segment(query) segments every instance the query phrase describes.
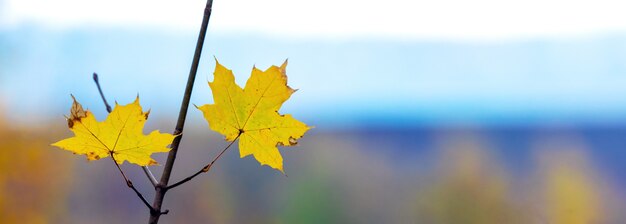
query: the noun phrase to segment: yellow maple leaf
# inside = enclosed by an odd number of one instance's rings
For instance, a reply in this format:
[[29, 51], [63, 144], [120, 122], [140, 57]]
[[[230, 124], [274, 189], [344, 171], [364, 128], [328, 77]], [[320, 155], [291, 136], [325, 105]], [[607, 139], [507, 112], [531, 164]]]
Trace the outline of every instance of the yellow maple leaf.
[[287, 60], [279, 67], [273, 66], [265, 71], [253, 68], [251, 76], [248, 80], [244, 90], [235, 83], [232, 71], [219, 64], [216, 59], [216, 66], [214, 74], [214, 81], [209, 83], [215, 104], [208, 104], [198, 107], [203, 113], [211, 129], [225, 135], [226, 141], [233, 141], [239, 138], [240, 158], [251, 155], [262, 165], [267, 165], [284, 173], [282, 157], [276, 145], [291, 146], [297, 144], [297, 139], [301, 138], [310, 127], [289, 115], [282, 115], [277, 112], [282, 105], [295, 91], [288, 86], [286, 72]]
[[143, 112], [139, 102], [139, 97], [132, 103], [123, 106], [116, 104], [114, 109], [107, 117], [105, 121], [98, 122], [93, 114], [89, 110], [85, 111], [72, 95], [74, 101], [71, 110], [71, 114], [68, 120], [68, 126], [75, 136], [53, 143], [52, 145], [72, 152], [81, 155], [86, 155], [88, 160], [96, 160], [107, 157], [112, 155], [117, 163], [121, 164], [125, 161], [142, 166], [159, 164], [149, 156], [157, 152], [167, 152], [170, 150], [167, 146], [172, 142], [175, 136], [167, 133], [160, 133], [157, 129], [148, 135], [143, 134], [143, 128], [150, 112]]

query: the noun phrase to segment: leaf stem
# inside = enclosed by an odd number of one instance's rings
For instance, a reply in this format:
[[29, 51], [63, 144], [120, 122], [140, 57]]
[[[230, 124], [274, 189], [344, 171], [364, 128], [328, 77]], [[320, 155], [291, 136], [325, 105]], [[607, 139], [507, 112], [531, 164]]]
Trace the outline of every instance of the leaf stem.
[[[105, 105], [106, 109], [109, 114], [112, 110], [110, 105], [108, 103], [105, 96], [104, 96], [99, 80], [98, 74], [94, 72], [93, 75], [93, 79], [97, 87], [101, 97]], [[154, 188], [158, 183], [156, 179], [150, 170], [147, 166], [142, 166], [142, 169], [150, 181]]]
[[241, 133], [238, 136], [220, 152], [211, 162], [206, 165], [201, 169], [192, 175], [174, 184], [167, 187], [167, 190], [169, 190], [189, 181], [199, 175], [199, 174], [208, 172], [215, 162], [234, 144], [236, 140], [240, 137]]
[[[167, 192], [167, 188], [180, 143], [183, 135], [183, 131], [191, 95], [203, 46], [212, 9], [213, 0], [207, 0], [207, 2], [204, 10], [204, 14], [196, 45], [195, 51], [186, 86], [176, 126], [174, 133], [176, 136], [171, 145], [172, 147], [169, 153], [160, 181], [156, 187], [156, 192], [153, 204], [153, 208], [157, 211], [160, 211], [163, 203], [164, 197]], [[159, 212], [151, 212], [149, 223], [154, 224], [158, 223], [161, 213]]]
[[[161, 213], [152, 207], [141, 193], [135, 188], [133, 184], [127, 177], [119, 165], [114, 157], [114, 153], [112, 152], [110, 152], [110, 157], [111, 155], [112, 160], [116, 166], [123, 178], [127, 186], [133, 190], [142, 201], [148, 208], [149, 209], [151, 214], [157, 212]], [[169, 212], [169, 211], [166, 210], [166, 211], [162, 213], [165, 214]]]

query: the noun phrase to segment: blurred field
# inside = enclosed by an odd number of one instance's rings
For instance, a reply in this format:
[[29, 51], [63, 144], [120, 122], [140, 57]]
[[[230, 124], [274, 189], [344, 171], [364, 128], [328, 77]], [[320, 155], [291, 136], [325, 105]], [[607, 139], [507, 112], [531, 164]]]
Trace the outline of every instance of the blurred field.
[[[209, 173], [170, 192], [164, 206], [172, 212], [161, 219], [165, 223], [482, 223], [623, 223], [625, 219], [623, 168], [623, 154], [625, 128], [568, 128], [564, 127], [504, 128], [453, 127], [388, 129], [378, 128], [328, 131], [318, 127], [305, 136], [298, 147], [282, 149], [287, 177], [267, 167], [261, 167], [251, 158], [239, 159], [236, 150], [229, 151]], [[142, 223], [146, 221], [148, 212], [131, 190], [127, 189], [111, 162], [107, 160], [88, 162], [83, 158], [50, 146], [52, 142], [70, 135], [63, 120], [35, 127], [18, 126], [3, 118], [0, 123], [0, 223]], [[175, 168], [173, 180], [178, 180], [198, 169], [226, 144], [221, 138], [204, 127], [191, 125], [187, 130]], [[124, 164], [123, 168], [143, 193], [151, 200], [153, 191], [139, 167]], [[162, 167], [152, 167], [158, 175]], [[156, 158], [163, 163], [165, 154]]]

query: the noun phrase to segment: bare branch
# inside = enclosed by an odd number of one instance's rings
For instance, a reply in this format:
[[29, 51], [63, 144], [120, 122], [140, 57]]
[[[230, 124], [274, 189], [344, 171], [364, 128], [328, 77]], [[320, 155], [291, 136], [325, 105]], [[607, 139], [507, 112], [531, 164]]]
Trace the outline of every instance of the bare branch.
[[109, 114], [112, 110], [111, 107], [108, 103], [104, 95], [100, 85], [99, 83], [99, 79], [97, 73], [94, 72], [93, 75], [93, 79], [97, 87], [101, 97], [105, 105], [107, 111]]
[[[111, 107], [108, 103], [105, 96], [104, 95], [100, 84], [99, 83], [99, 78], [97, 74], [97, 73], [94, 72], [93, 75], [93, 79], [97, 87], [101, 97], [105, 105], [107, 111], [109, 114], [112, 110]], [[142, 166], [142, 168], [144, 172], [154, 187], [156, 187], [156, 186], [158, 183], [156, 179], [150, 170], [147, 166]]]

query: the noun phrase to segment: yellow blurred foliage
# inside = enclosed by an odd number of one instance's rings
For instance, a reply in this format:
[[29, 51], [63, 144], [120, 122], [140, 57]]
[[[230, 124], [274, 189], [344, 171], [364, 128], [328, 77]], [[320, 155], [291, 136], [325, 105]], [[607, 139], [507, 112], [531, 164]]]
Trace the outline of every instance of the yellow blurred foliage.
[[58, 137], [42, 128], [9, 127], [9, 122], [5, 121], [0, 116], [0, 223], [54, 223], [63, 222], [66, 213], [65, 208], [66, 193], [70, 184], [72, 163], [68, 156], [61, 153], [56, 153], [48, 146], [52, 139]]
[[416, 220], [427, 220], [427, 223], [452, 223], [477, 224], [526, 223], [509, 197], [509, 187], [507, 177], [503, 168], [498, 165], [495, 159], [491, 158], [491, 155], [484, 150], [485, 146], [473, 137], [463, 137], [447, 140], [443, 148], [442, 154], [438, 163], [440, 167], [435, 172], [437, 176], [433, 183], [418, 195], [419, 205]]
[[529, 175], [522, 178], [513, 178], [512, 174], [502, 167], [490, 153], [488, 145], [476, 140], [481, 138], [474, 136], [459, 138], [445, 139], [437, 168], [434, 172], [435, 178], [426, 188], [418, 191], [418, 205], [415, 219], [429, 223], [475, 223], [479, 224], [520, 223], [580, 224], [597, 223], [613, 223], [614, 219], [606, 210], [608, 201], [603, 195], [611, 192], [611, 188], [599, 185], [602, 181], [581, 148], [585, 144], [568, 139], [555, 145], [551, 142], [539, 142], [535, 175]]
[[587, 161], [585, 156], [582, 152], [573, 150], [544, 150], [541, 154], [541, 162], [542, 194], [545, 201], [545, 210], [547, 222], [557, 224], [573, 224], [604, 223], [602, 219], [607, 217], [602, 212], [601, 188], [595, 184], [590, 166]]

